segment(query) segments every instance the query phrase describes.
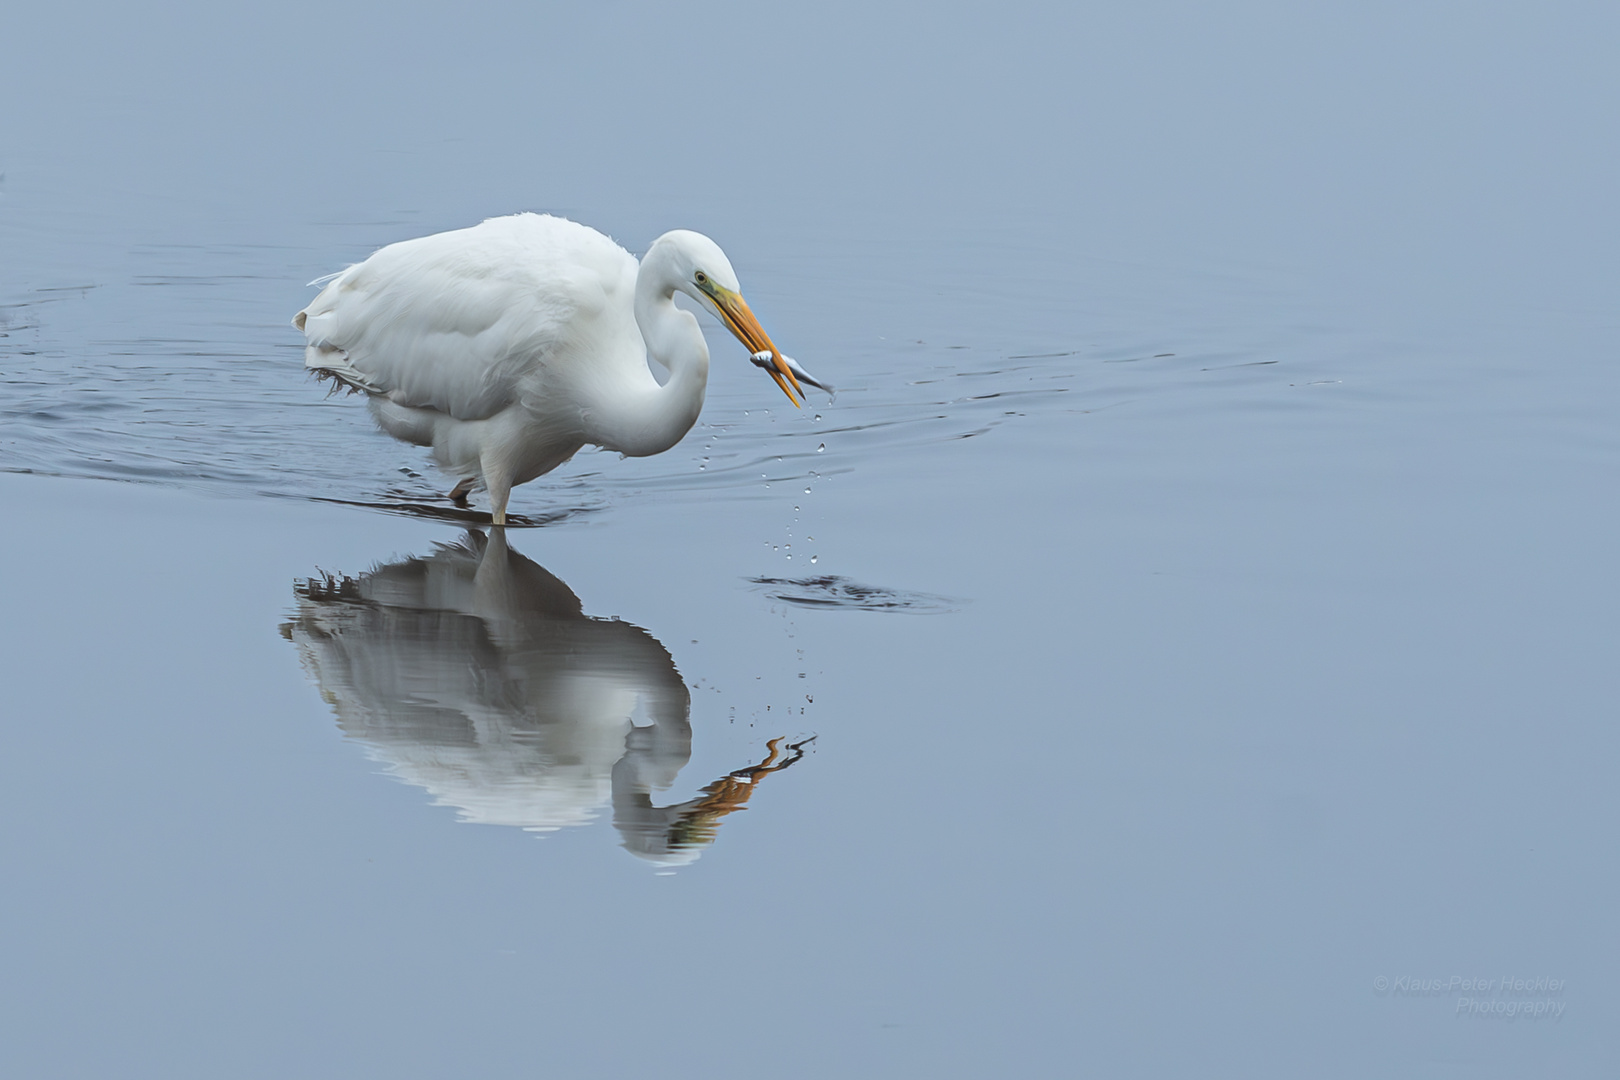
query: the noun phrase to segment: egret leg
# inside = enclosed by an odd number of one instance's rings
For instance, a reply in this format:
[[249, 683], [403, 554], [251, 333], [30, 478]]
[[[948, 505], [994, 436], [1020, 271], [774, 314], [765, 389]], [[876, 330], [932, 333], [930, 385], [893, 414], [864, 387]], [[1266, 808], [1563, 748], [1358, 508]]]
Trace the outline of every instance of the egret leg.
[[464, 509], [469, 506], [468, 496], [476, 484], [476, 477], [470, 477], [462, 480], [455, 486], [448, 496], [456, 506]]
[[511, 486], [510, 477], [500, 470], [490, 470], [486, 465], [484, 473], [485, 486], [491, 501], [492, 521], [495, 526], [504, 526], [506, 522], [506, 509]]

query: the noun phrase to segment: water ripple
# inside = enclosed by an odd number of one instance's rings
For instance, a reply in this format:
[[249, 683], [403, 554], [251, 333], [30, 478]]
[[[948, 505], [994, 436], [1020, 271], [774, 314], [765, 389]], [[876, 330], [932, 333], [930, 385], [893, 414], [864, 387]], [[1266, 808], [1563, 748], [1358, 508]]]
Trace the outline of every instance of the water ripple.
[[862, 584], [837, 574], [797, 578], [757, 577], [747, 579], [754, 585], [761, 588], [774, 599], [802, 607], [839, 610], [852, 610], [924, 614], [941, 614], [957, 610], [962, 602], [923, 592], [912, 592]]
[[[0, 381], [9, 397], [0, 404], [0, 470], [199, 486], [352, 503], [400, 512], [467, 520], [445, 498], [449, 485], [420, 452], [377, 433], [362, 402], [325, 398], [299, 364], [300, 341], [279, 316], [289, 302], [271, 283], [299, 280], [300, 270], [278, 264], [297, 253], [244, 247], [155, 253], [185, 265], [152, 268], [119, 284], [76, 285], [0, 299]], [[843, 386], [835, 400], [810, 401], [802, 411], [767, 405], [759, 381], [725, 364], [736, 345], [719, 330], [711, 343], [717, 362], [703, 419], [679, 446], [655, 458], [610, 462], [589, 449], [543, 480], [519, 489], [514, 509], [539, 524], [591, 511], [622, 497], [705, 491], [718, 498], [754, 498], [773, 484], [813, 485], [872, 464], [927, 455], [934, 446], [992, 435], [1005, 425], [1048, 416], [1070, 423], [1104, 410], [1230, 407], [1303, 408], [1290, 385], [1323, 385], [1338, 372], [1299, 363], [1300, 348], [1259, 347], [1186, 330], [1175, 343], [1162, 328], [1147, 339], [1126, 324], [1073, 345], [1011, 340], [998, 347], [914, 341], [811, 345], [806, 359]]]

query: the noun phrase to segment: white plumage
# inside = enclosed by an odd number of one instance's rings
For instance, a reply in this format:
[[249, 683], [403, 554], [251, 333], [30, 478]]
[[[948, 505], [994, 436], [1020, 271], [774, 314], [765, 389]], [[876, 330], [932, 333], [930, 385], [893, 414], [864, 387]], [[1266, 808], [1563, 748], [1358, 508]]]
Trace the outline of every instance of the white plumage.
[[[488, 490], [495, 524], [503, 524], [510, 488], [551, 471], [588, 443], [636, 457], [657, 454], [676, 444], [695, 423], [704, 399], [710, 355], [694, 316], [674, 306], [673, 293], [683, 291], [725, 323], [795, 402], [801, 380], [828, 389], [777, 350], [741, 297], [735, 273], [719, 246], [700, 234], [678, 229], [657, 239], [640, 262], [602, 233], [558, 217], [520, 213], [464, 229], [396, 243], [336, 275], [293, 321], [306, 337], [305, 366], [369, 396], [372, 413], [384, 431], [405, 441], [431, 447], [438, 464], [460, 480], [451, 495], [459, 502], [477, 486]], [[661, 386], [648, 367], [649, 357], [669, 369], [669, 379]]]

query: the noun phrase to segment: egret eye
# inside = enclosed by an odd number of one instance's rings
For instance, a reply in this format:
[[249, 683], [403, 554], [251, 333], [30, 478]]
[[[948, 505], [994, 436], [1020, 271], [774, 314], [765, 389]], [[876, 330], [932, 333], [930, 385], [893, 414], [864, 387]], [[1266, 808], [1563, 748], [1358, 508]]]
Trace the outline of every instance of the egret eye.
[[707, 283], [709, 277], [701, 270], [696, 272], [695, 279], [699, 285]]

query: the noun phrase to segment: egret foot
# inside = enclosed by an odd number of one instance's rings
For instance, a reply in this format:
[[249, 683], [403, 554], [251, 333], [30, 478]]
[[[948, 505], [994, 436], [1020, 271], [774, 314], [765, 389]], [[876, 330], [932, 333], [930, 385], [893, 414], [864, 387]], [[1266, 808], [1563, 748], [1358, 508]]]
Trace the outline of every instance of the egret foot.
[[468, 495], [476, 484], [475, 478], [467, 478], [460, 481], [448, 495], [454, 504], [459, 508], [465, 509], [469, 507]]

